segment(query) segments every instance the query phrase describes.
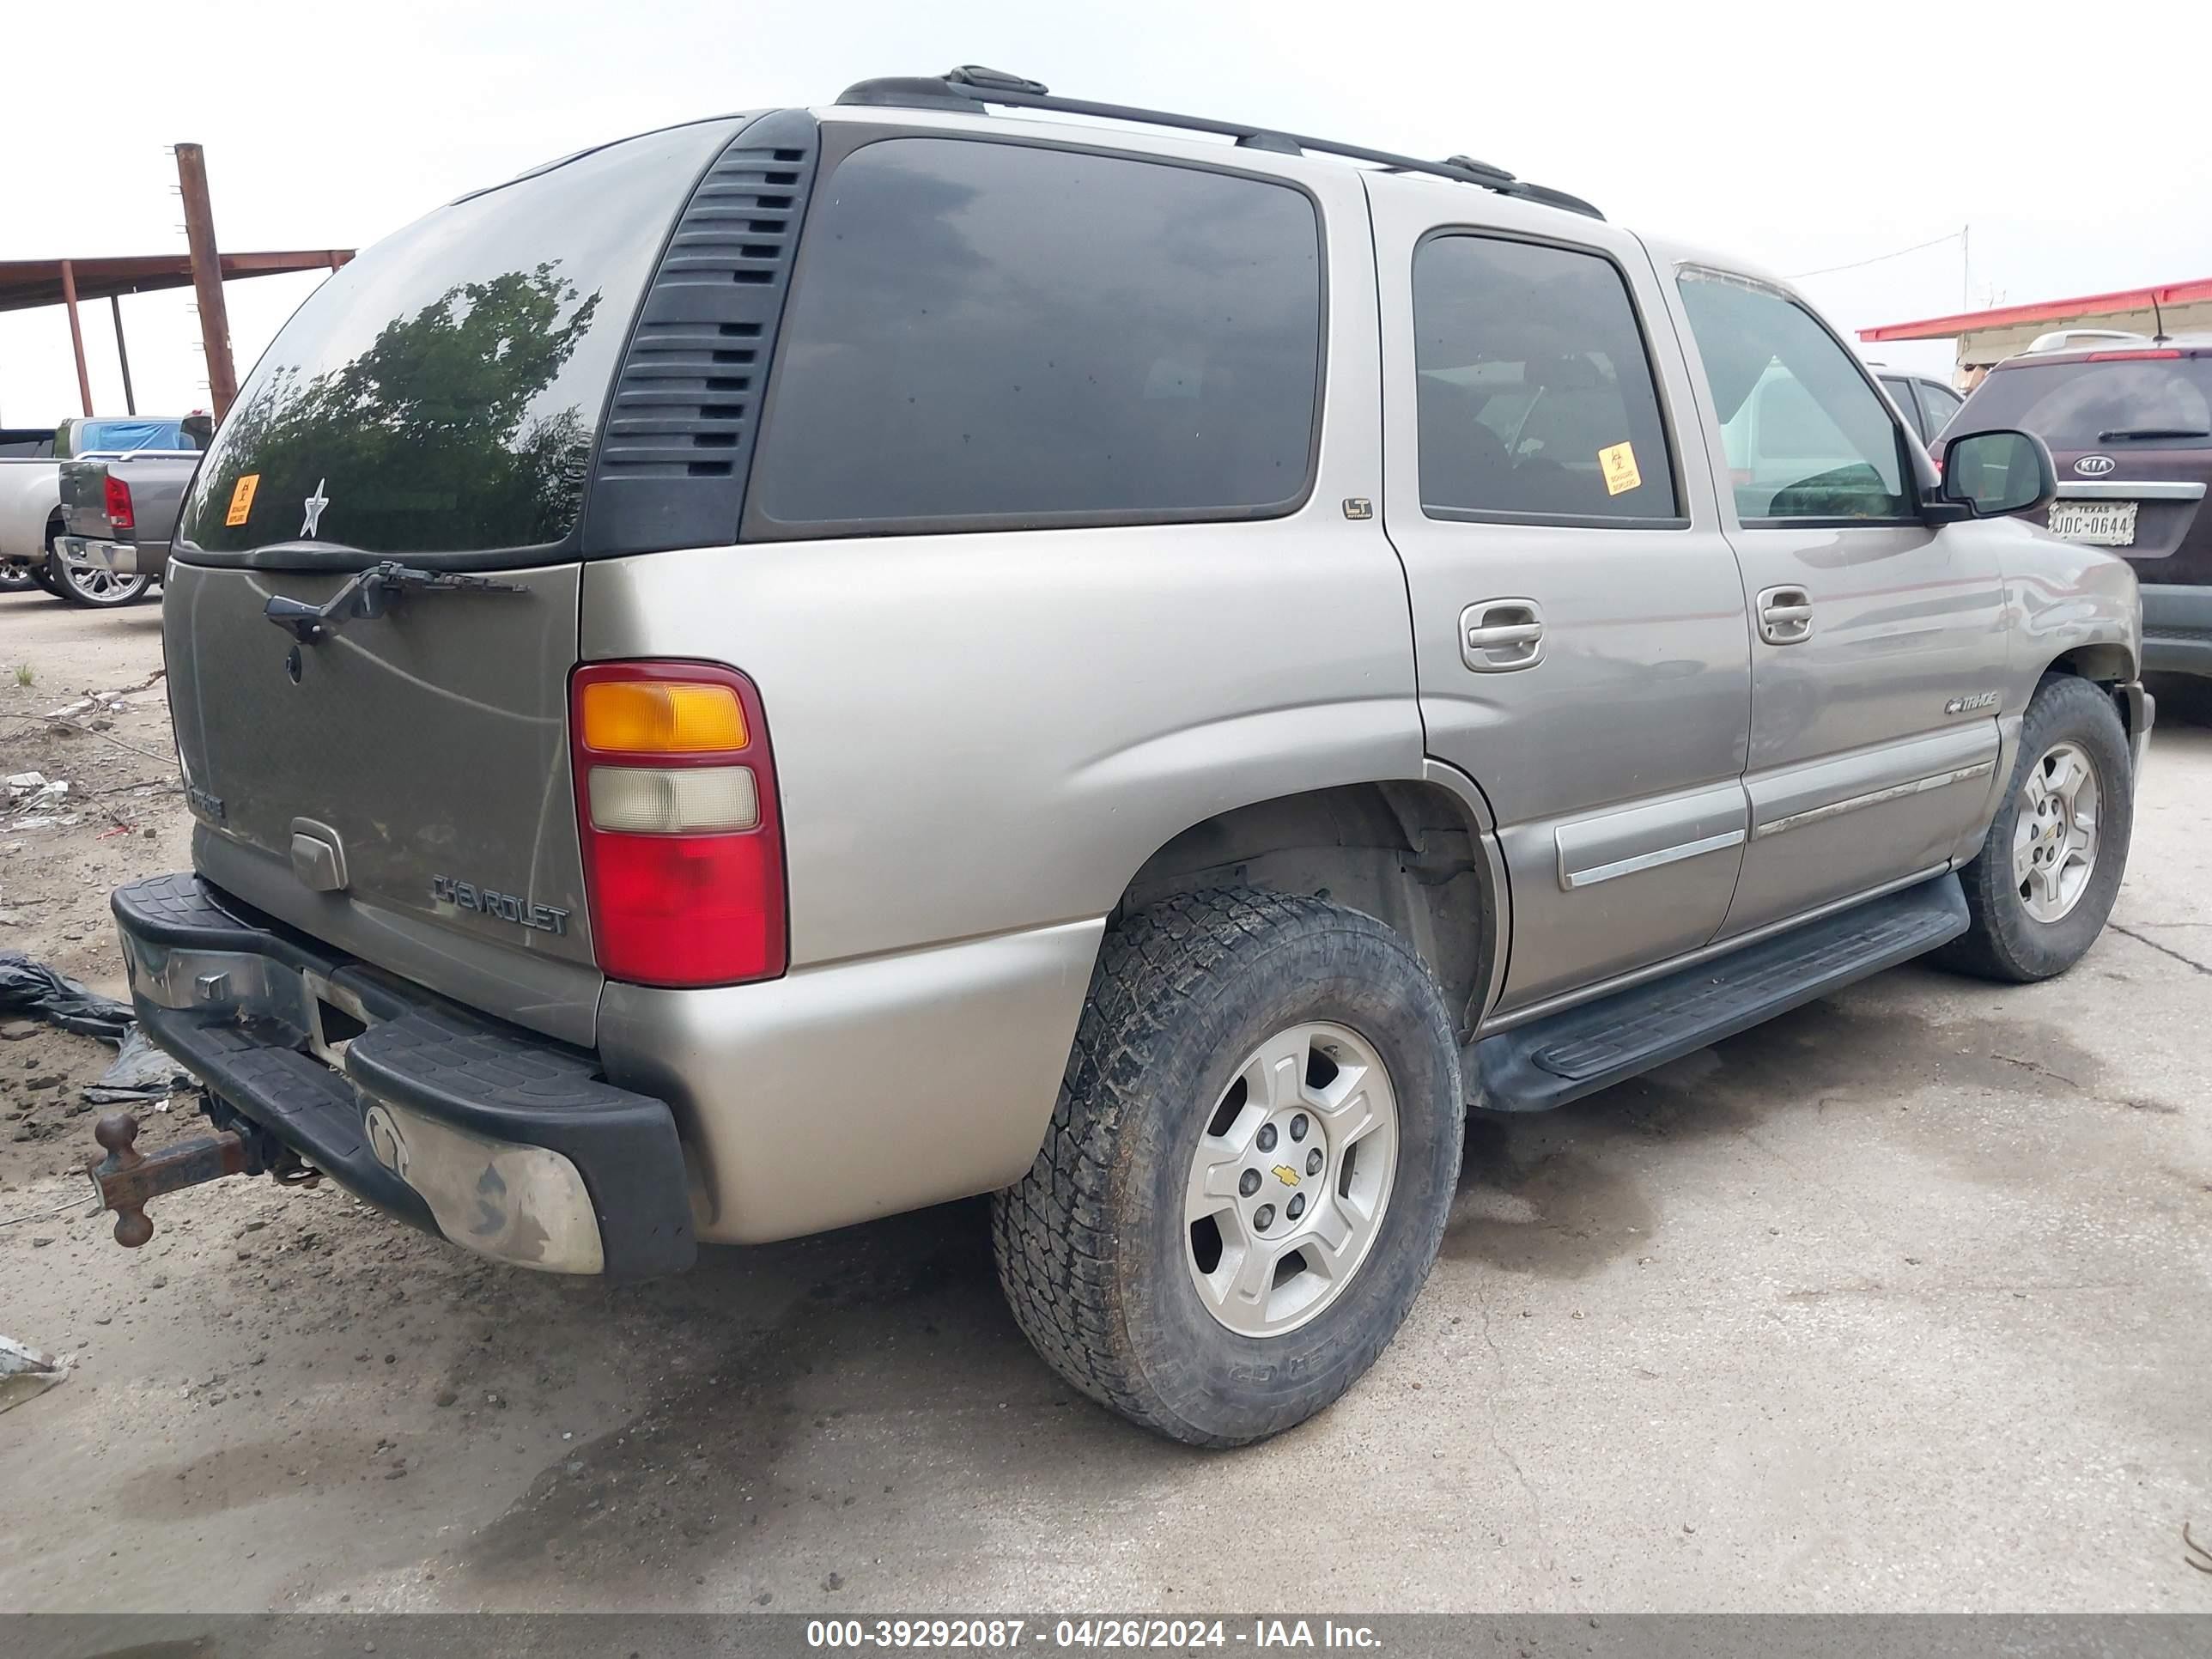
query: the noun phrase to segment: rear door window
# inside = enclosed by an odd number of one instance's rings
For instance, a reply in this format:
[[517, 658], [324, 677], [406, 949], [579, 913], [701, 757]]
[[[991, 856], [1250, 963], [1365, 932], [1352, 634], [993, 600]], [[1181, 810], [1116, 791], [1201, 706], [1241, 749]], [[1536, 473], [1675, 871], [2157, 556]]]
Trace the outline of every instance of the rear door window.
[[2169, 351], [2118, 352], [2109, 358], [1997, 366], [1970, 398], [1975, 430], [2014, 428], [2035, 434], [2055, 450], [2081, 451], [2136, 442], [2181, 447], [2212, 447], [2212, 359]]
[[1679, 515], [1670, 453], [1650, 362], [1626, 285], [1618, 268], [1597, 252], [1468, 234], [1435, 235], [1416, 249], [1413, 270], [1420, 489], [1424, 511], [1431, 518], [1641, 524], [1676, 522]]
[[274, 543], [315, 539], [380, 554], [464, 554], [557, 545], [576, 528], [591, 453], [614, 371], [672, 223], [709, 160], [729, 141], [734, 124], [718, 120], [670, 129], [597, 149], [441, 208], [363, 252], [311, 294], [256, 367], [216, 435], [180, 518], [180, 537], [198, 551], [240, 555]]
[[1963, 400], [1952, 392], [1927, 381], [1919, 381], [1915, 385], [1922, 404], [1927, 436], [1931, 440], [1940, 434], [1960, 407]]
[[1929, 428], [1923, 410], [1916, 402], [1913, 384], [1905, 378], [1881, 377], [1881, 382], [1908, 425], [1924, 440], [1929, 434]]
[[817, 188], [788, 303], [748, 497], [746, 534], [763, 537], [1255, 518], [1291, 511], [1307, 495], [1313, 465], [1322, 327], [1322, 273], [1318, 214], [1302, 190], [1248, 174], [1007, 143], [915, 137], [863, 144]]
[[1897, 520], [1911, 516], [1899, 429], [1889, 408], [1876, 393], [1855, 359], [1808, 311], [1777, 289], [1725, 273], [1685, 269], [1678, 283], [1715, 405], [1739, 518], [1743, 522]]

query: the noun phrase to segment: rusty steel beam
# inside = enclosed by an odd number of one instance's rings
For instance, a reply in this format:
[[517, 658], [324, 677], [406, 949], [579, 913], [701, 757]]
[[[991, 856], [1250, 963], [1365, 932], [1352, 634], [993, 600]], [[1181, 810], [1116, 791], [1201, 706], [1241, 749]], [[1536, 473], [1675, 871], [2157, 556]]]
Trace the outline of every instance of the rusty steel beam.
[[94, 413], [75, 282], [73, 261], [65, 259], [61, 262], [60, 271], [64, 298], [71, 337], [83, 415], [88, 418]]
[[141, 1127], [133, 1115], [126, 1112], [103, 1115], [94, 1129], [94, 1139], [107, 1154], [84, 1165], [106, 1208], [115, 1212], [114, 1239], [127, 1249], [143, 1246], [153, 1236], [153, 1224], [144, 1213], [144, 1205], [153, 1198], [193, 1185], [248, 1171], [249, 1159], [246, 1140], [229, 1130], [171, 1146], [151, 1156], [138, 1153], [134, 1146]]
[[119, 296], [110, 295], [110, 301], [126, 406], [126, 415], [136, 416], [135, 397], [127, 353], [127, 348], [119, 306]]
[[203, 149], [197, 143], [174, 145], [213, 412], [219, 424], [236, 397], [237, 386], [222, 286], [222, 264], [216, 240]]

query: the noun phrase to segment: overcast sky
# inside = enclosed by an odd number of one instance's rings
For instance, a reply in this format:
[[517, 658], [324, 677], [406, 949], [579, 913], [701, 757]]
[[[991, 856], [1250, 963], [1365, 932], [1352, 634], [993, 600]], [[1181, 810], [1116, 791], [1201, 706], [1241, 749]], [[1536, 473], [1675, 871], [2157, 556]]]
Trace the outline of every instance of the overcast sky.
[[[1615, 221], [1733, 250], [1788, 275], [1858, 261], [1971, 228], [1972, 302], [2015, 302], [2212, 275], [2212, 134], [2203, 70], [2212, 8], [2195, 3], [1773, 0], [1560, 0], [1542, 7], [1361, 0], [1125, 0], [1113, 6], [994, 0], [511, 0], [54, 4], [9, 0], [0, 11], [8, 159], [0, 173], [0, 258], [183, 251], [171, 143], [205, 145], [219, 240], [228, 251], [365, 246], [443, 200], [589, 143], [694, 116], [765, 105], [829, 102], [854, 79], [980, 63], [1025, 75], [1069, 95], [1213, 113], [1431, 156], [1462, 151], [1593, 199]], [[1804, 283], [1844, 330], [1960, 310], [1963, 273], [1958, 240]], [[0, 422], [42, 425], [78, 410], [65, 321], [59, 307], [0, 314]], [[190, 291], [124, 301], [139, 409], [165, 414], [207, 403]], [[226, 290], [240, 376], [318, 278], [289, 276], [234, 283]], [[104, 304], [84, 313], [96, 408], [123, 411], [112, 326]], [[1880, 348], [1887, 361], [1948, 368], [1948, 346]]]

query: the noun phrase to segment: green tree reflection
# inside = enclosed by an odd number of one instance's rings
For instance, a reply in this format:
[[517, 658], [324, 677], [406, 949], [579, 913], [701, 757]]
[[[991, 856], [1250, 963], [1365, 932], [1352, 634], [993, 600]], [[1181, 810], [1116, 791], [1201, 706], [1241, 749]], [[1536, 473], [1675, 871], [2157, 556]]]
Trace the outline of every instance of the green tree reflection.
[[[211, 473], [195, 491], [191, 537], [209, 550], [240, 551], [300, 535], [302, 498], [323, 487], [331, 502], [318, 523], [317, 538], [382, 552], [475, 550], [557, 542], [573, 527], [580, 505], [592, 439], [575, 403], [544, 410], [544, 396], [591, 327], [600, 295], [580, 296], [553, 262], [451, 288], [416, 313], [388, 322], [368, 348], [339, 368], [304, 380], [296, 368], [280, 368], [259, 383], [225, 422]], [[227, 525], [240, 478], [258, 473], [245, 524]]]

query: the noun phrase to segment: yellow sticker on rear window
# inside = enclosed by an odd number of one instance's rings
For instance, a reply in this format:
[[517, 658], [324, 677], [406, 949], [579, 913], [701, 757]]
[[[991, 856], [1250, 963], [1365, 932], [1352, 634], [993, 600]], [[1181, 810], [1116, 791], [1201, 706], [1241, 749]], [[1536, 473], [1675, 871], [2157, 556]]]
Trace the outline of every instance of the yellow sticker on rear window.
[[1641, 483], [1640, 474], [1632, 442], [1624, 442], [1599, 450], [1597, 456], [1607, 495], [1614, 495], [1638, 488]]
[[235, 484], [225, 520], [226, 526], [238, 526], [246, 523], [258, 484], [259, 474], [252, 473], [241, 476]]

